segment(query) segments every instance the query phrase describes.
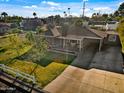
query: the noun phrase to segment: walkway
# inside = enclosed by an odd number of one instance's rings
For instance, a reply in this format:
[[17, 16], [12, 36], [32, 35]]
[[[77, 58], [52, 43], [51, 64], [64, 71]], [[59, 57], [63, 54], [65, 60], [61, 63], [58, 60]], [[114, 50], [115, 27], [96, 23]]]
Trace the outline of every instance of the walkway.
[[44, 90], [49, 91], [51, 93], [124, 93], [124, 87], [123, 89], [124, 83], [124, 75], [100, 70], [95, 69], [87, 70], [81, 69], [73, 66], [69, 66], [64, 72], [49, 84], [44, 88]]

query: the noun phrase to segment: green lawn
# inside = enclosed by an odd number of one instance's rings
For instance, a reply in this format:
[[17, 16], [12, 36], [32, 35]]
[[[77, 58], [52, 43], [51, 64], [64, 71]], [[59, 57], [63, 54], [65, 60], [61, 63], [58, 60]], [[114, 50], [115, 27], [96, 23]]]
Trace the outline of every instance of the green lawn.
[[[25, 42], [27, 41], [24, 41], [16, 35], [11, 35], [6, 37], [0, 38], [0, 62], [2, 62], [6, 61], [10, 59], [14, 59], [15, 58], [22, 55], [31, 49], [33, 47], [29, 44]], [[9, 37], [13, 37], [15, 39], [15, 43], [13, 42], [14, 43], [11, 42]]]
[[[34, 77], [35, 76], [38, 83], [41, 87], [44, 87], [45, 86], [53, 80], [59, 75], [63, 72], [63, 70], [69, 65], [53, 62], [52, 63], [45, 67], [38, 65], [38, 66], [33, 73]], [[10, 64], [7, 65], [15, 69], [17, 69], [26, 73], [30, 74], [33, 70], [33, 68], [35, 68], [37, 64], [30, 62], [17, 60], [13, 60]]]
[[[23, 72], [34, 75], [35, 76], [38, 83], [41, 87], [43, 87], [45, 86], [53, 80], [62, 73], [67, 66], [69, 66], [66, 64], [70, 64], [75, 57], [76, 56], [72, 56], [64, 54], [53, 52], [47, 52], [45, 56], [41, 58], [41, 61], [36, 63], [31, 62], [32, 60], [25, 61], [27, 60], [27, 56], [24, 55], [30, 53], [29, 51], [30, 51], [32, 47], [29, 42], [28, 42], [24, 39], [20, 38], [16, 35], [11, 35], [9, 36], [0, 37], [0, 63], [5, 64], [15, 69], [17, 69]], [[10, 37], [13, 37], [15, 40], [15, 42], [11, 42]], [[22, 56], [25, 56], [24, 58], [23, 60], [19, 57], [23, 57]], [[37, 67], [34, 71], [33, 69], [37, 66]], [[29, 56], [28, 56], [29, 59], [31, 57]]]
[[66, 64], [70, 65], [71, 63], [75, 58], [75, 56], [65, 54], [53, 52], [47, 52], [49, 53], [45, 53], [47, 54], [42, 58], [40, 62], [37, 63], [43, 66], [46, 66], [52, 62], [54, 62]]
[[[44, 54], [46, 55], [42, 57], [39, 62], [37, 62], [35, 63], [42, 65], [40, 66], [44, 66], [44, 67], [48, 65], [52, 62], [62, 63], [65, 64], [70, 65], [73, 60], [74, 60], [76, 56], [66, 54], [53, 52], [48, 52]], [[20, 60], [25, 60], [30, 61], [31, 60], [30, 57], [30, 53], [31, 52], [27, 53], [18, 58]]]

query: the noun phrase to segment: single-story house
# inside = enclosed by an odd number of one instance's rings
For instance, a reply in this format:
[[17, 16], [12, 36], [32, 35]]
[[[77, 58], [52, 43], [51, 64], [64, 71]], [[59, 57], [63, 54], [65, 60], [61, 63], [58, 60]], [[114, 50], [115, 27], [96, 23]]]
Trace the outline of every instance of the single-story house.
[[4, 35], [10, 28], [11, 30], [11, 23], [0, 23], [0, 35]]
[[37, 18], [25, 18], [25, 20], [24, 18], [20, 24], [20, 26], [23, 30], [34, 31], [35, 31], [38, 26], [42, 26], [45, 22], [43, 19]]

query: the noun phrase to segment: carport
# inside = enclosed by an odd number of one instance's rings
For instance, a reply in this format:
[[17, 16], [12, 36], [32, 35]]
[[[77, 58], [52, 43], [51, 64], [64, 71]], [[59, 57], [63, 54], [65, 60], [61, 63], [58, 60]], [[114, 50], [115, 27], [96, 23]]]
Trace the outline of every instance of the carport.
[[[84, 47], [84, 43], [85, 45], [84, 39], [90, 39], [95, 40], [99, 40], [99, 50], [100, 52], [103, 42], [103, 38], [98, 37], [84, 36], [68, 35], [65, 37], [58, 37], [59, 39], [63, 39], [63, 48], [65, 48], [66, 42], [67, 41], [69, 41], [69, 43], [73, 43], [70, 41], [76, 41], [75, 45], [76, 44], [80, 45], [79, 46], [79, 51], [83, 51], [82, 50]], [[70, 44], [73, 45], [75, 44]]]

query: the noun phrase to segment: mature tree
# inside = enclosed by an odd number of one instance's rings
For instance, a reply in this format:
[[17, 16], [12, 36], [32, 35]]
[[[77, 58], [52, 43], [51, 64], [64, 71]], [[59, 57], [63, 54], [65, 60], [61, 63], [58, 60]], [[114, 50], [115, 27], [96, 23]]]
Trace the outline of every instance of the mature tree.
[[[122, 55], [124, 57], [123, 55], [124, 55], [124, 19], [121, 20], [119, 24], [117, 30], [119, 34], [120, 40], [121, 41], [121, 45], [122, 45]], [[124, 58], [123, 58], [123, 61], [124, 61]], [[124, 62], [123, 62], [123, 65], [124, 65]]]
[[117, 30], [119, 34], [120, 39], [122, 47], [122, 51], [121, 52], [123, 59], [123, 69], [124, 67], [124, 18], [122, 18], [122, 19], [119, 23]]
[[83, 20], [82, 19], [78, 19], [75, 23], [76, 26], [82, 26], [83, 24]]
[[6, 12], [2, 12], [1, 15], [1, 16], [4, 21], [5, 23], [8, 15]]
[[107, 18], [108, 18], [108, 14], [103, 14], [102, 17]]
[[19, 33], [23, 32], [21, 30], [17, 28], [12, 28], [14, 29], [11, 29], [7, 32], [11, 34]]
[[40, 35], [44, 33], [45, 31], [46, 30], [42, 27], [40, 26], [39, 25], [36, 29], [37, 34], [41, 34]]
[[68, 14], [70, 17], [70, 9], [72, 8], [68, 8]]
[[59, 15], [55, 15], [55, 20], [58, 25], [60, 24], [60, 22], [61, 16]]
[[65, 11], [63, 12], [65, 17], [67, 17], [67, 13]]
[[98, 14], [94, 13], [92, 14], [92, 18], [96, 16]]
[[118, 11], [124, 11], [124, 2], [119, 6]]
[[116, 10], [114, 14], [117, 18], [117, 16], [121, 16], [119, 17], [124, 16], [124, 1], [119, 7], [117, 11]]
[[3, 12], [2, 11], [1, 16], [5, 18], [6, 17], [9, 15], [5, 12]]
[[114, 16], [119, 16], [119, 11], [115, 11], [114, 14]]
[[40, 34], [36, 34], [38, 35], [31, 33], [33, 32], [28, 32], [26, 36], [26, 38], [30, 41], [33, 46], [31, 51], [30, 58], [32, 61], [37, 63], [37, 65], [36, 66], [30, 74], [31, 74], [37, 69], [38, 65], [37, 61], [38, 62], [40, 62], [42, 57], [44, 56], [47, 50], [47, 43], [45, 39], [41, 34], [43, 33], [43, 29], [39, 29], [41, 28], [39, 27], [37, 28], [37, 32], [40, 32]]

